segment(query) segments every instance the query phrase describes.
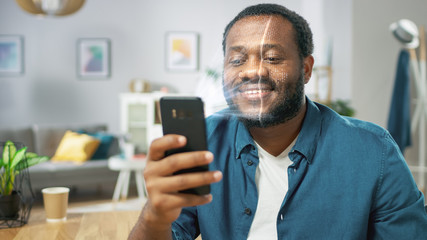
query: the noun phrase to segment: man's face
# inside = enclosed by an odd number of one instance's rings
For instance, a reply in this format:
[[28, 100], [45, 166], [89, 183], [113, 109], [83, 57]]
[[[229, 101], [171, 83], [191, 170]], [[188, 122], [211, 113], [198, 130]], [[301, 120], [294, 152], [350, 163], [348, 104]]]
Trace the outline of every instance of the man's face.
[[236, 22], [229, 32], [226, 41], [226, 46], [224, 62], [224, 94], [229, 105], [249, 127], [269, 127], [285, 122], [295, 116], [299, 111], [304, 102], [304, 83], [308, 82], [312, 70], [305, 67], [305, 60], [300, 59], [293, 28], [291, 23], [280, 16], [252, 16], [244, 18]]

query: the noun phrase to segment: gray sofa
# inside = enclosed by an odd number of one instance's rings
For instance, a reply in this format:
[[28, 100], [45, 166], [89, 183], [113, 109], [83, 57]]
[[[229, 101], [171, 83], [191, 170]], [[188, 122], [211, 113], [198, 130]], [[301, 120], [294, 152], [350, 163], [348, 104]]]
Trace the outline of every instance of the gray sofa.
[[[29, 170], [32, 188], [35, 193], [39, 193], [42, 188], [56, 186], [64, 186], [76, 189], [80, 188], [91, 189], [98, 192], [101, 187], [113, 189], [118, 177], [118, 172], [112, 171], [108, 168], [108, 157], [113, 155], [119, 154], [118, 140], [115, 137], [108, 149], [108, 156], [106, 159], [89, 160], [80, 165], [70, 162], [55, 162], [49, 161], [30, 167]], [[0, 142], [10, 140], [22, 143], [28, 147], [27, 151], [51, 157], [53, 156], [62, 138], [67, 130], [78, 131], [86, 133], [107, 132], [107, 126], [100, 123], [96, 125], [36, 125], [29, 127], [0, 129]]]

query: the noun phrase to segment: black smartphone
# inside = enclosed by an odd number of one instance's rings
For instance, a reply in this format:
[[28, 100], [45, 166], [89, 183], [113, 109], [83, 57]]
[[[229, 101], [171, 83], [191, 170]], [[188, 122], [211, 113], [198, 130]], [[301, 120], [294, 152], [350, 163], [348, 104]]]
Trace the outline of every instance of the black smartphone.
[[[160, 107], [162, 127], [164, 135], [169, 134], [177, 134], [185, 136], [187, 139], [187, 143], [184, 147], [170, 150], [166, 152], [167, 156], [172, 154], [193, 151], [202, 151], [207, 150], [206, 129], [205, 124], [204, 105], [202, 100], [197, 97], [173, 97], [169, 96], [160, 98]], [[179, 192], [201, 195], [210, 194], [210, 185], [206, 185], [195, 188], [187, 189]], [[209, 170], [208, 165], [205, 165], [192, 168], [181, 170], [173, 174], [178, 174], [205, 171]]]

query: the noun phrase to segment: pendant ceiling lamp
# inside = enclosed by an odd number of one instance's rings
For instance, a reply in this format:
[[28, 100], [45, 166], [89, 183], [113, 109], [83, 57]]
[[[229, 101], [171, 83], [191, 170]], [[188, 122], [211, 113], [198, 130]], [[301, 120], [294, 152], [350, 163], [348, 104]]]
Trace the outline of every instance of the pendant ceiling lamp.
[[24, 10], [29, 13], [37, 15], [58, 16], [64, 16], [72, 14], [78, 11], [84, 4], [85, 0], [16, 0], [17, 4]]

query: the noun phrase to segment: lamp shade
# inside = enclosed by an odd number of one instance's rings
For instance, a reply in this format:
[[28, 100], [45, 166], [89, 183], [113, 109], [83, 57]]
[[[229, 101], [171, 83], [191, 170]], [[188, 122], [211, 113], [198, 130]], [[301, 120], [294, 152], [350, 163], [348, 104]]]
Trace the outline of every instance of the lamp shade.
[[72, 14], [78, 11], [84, 4], [86, 0], [16, 0], [17, 4], [25, 11], [32, 14], [41, 15], [60, 16], [64, 16]]
[[16, 0], [17, 4], [25, 11], [32, 14], [45, 14], [40, 8], [36, 6], [34, 2], [31, 0]]
[[62, 10], [55, 14], [57, 16], [64, 16], [72, 14], [76, 12], [84, 5], [85, 1], [86, 0], [74, 0], [70, 1], [71, 0], [67, 1]]

